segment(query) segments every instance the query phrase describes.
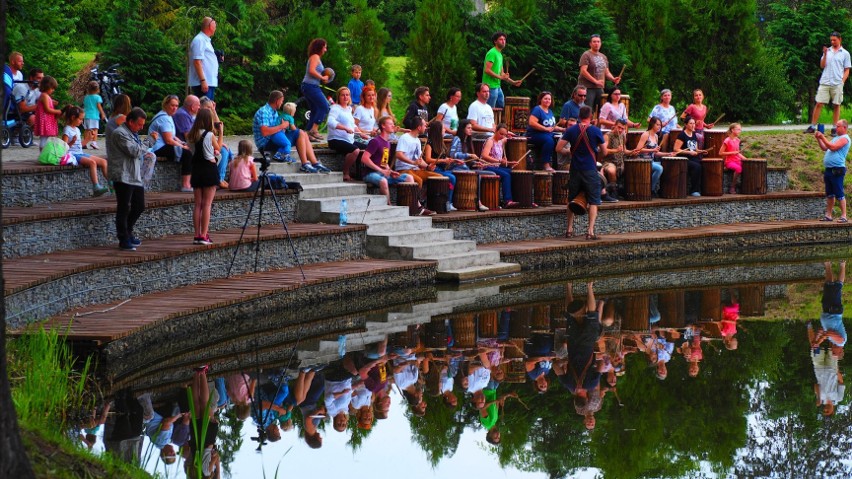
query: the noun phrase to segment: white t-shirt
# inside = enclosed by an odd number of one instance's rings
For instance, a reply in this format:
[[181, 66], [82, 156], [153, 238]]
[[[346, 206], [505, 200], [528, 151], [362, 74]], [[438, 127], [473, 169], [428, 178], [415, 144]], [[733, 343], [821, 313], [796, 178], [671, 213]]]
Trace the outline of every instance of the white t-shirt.
[[[67, 137], [69, 145], [69, 153], [74, 154], [81, 154], [83, 153], [81, 141], [81, 134], [79, 128], [65, 125], [63, 129], [63, 135]], [[75, 137], [76, 139], [72, 145], [70, 143]]]
[[366, 133], [368, 133], [375, 129], [376, 125], [375, 110], [372, 108], [366, 108], [360, 105], [358, 105], [353, 115], [354, 119], [357, 120], [359, 128]]
[[324, 389], [325, 393], [325, 403], [328, 414], [331, 418], [341, 412], [348, 412], [349, 406], [352, 400], [352, 396], [351, 392], [345, 393], [336, 398], [334, 393], [339, 393], [351, 388], [352, 378], [341, 381], [332, 381], [326, 380]]
[[200, 86], [201, 82], [194, 65], [194, 60], [201, 60], [204, 77], [208, 86], [213, 87], [218, 87], [218, 76], [219, 64], [210, 38], [204, 32], [199, 32], [194, 38], [191, 43], [189, 53], [190, 62], [189, 71], [189, 86]]
[[457, 106], [449, 106], [446, 102], [438, 108], [438, 113], [443, 115], [442, 121], [444, 128], [453, 131], [457, 130], [459, 119], [457, 111]]
[[468, 384], [467, 393], [474, 393], [483, 389], [489, 384], [491, 377], [491, 372], [489, 368], [481, 367], [472, 372], [468, 377]]
[[[494, 128], [494, 114], [492, 108], [487, 103], [483, 103], [478, 101], [475, 101], [469, 106], [467, 118], [476, 122], [478, 126], [486, 128]], [[480, 132], [476, 131], [475, 134], [482, 136], [493, 136], [493, 132]]]
[[[419, 138], [415, 137], [407, 133], [400, 136], [398, 141], [396, 151], [401, 152], [410, 160], [415, 160], [420, 158], [422, 154], [422, 146]], [[395, 167], [396, 171], [417, 170], [420, 168], [418, 167], [402, 161], [396, 160]]]
[[[203, 138], [202, 144], [203, 152], [203, 156], [205, 160], [211, 161], [215, 161], [215, 151], [212, 144], [213, 134], [212, 132], [208, 132]], [[195, 144], [193, 143], [188, 143], [190, 149], [194, 155]]]
[[344, 130], [337, 129], [337, 125], [342, 125], [353, 130], [356, 127], [354, 118], [350, 109], [342, 107], [338, 104], [334, 104], [331, 108], [327, 121], [328, 131], [327, 140], [335, 139], [344, 141], [350, 144], [354, 142], [354, 133], [351, 134]]
[[41, 93], [37, 88], [33, 90], [27, 83], [15, 83], [13, 88], [12, 95], [16, 104], [25, 101], [28, 106], [34, 106], [36, 103]]
[[416, 364], [406, 364], [401, 371], [393, 373], [394, 381], [400, 389], [404, 389], [417, 382], [419, 375], [419, 370]]

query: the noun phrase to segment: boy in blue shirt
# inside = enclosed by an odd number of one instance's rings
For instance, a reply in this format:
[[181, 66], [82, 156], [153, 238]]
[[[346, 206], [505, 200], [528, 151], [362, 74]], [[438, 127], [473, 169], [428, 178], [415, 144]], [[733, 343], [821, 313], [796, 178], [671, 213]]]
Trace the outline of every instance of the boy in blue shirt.
[[353, 106], [353, 109], [360, 104], [360, 99], [364, 84], [360, 79], [362, 74], [362, 66], [355, 64], [351, 66], [350, 71], [352, 77], [348, 83], [348, 87], [351, 93], [351, 97]]

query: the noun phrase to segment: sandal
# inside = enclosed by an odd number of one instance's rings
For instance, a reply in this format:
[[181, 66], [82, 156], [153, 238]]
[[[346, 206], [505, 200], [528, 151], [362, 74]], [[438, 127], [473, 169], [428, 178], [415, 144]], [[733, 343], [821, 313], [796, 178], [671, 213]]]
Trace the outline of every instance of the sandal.
[[509, 209], [518, 207], [521, 204], [515, 201], [508, 201], [505, 206], [505, 208]]
[[838, 223], [848, 223], [848, 219], [846, 217], [842, 217], [837, 220]]
[[588, 240], [599, 240], [600, 238], [599, 236], [593, 233], [587, 233], [584, 237]]
[[833, 218], [828, 216], [824, 216], [824, 217], [819, 220], [819, 221], [826, 222], [832, 222], [833, 220]]
[[570, 231], [566, 231], [565, 235], [563, 236], [567, 239], [570, 239], [574, 237], [575, 235], [574, 231], [572, 230]]

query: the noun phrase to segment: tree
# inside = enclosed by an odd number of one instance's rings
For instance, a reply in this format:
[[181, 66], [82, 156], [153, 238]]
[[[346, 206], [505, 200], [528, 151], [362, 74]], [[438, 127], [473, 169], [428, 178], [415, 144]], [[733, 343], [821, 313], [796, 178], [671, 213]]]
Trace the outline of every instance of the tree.
[[464, 35], [464, 18], [470, 10], [470, 5], [465, 2], [456, 2], [452, 0], [425, 0], [419, 6], [415, 15], [413, 28], [408, 37], [408, 56], [403, 77], [406, 93], [403, 97], [410, 97], [414, 89], [421, 85], [430, 87], [432, 93], [432, 108], [434, 109], [450, 87], [458, 87], [464, 92], [473, 92], [473, 71], [468, 61], [466, 53], [469, 47]]
[[354, 64], [359, 64], [363, 67], [362, 79], [373, 79], [377, 85], [386, 85], [388, 78], [388, 70], [385, 63], [384, 46], [390, 38], [383, 24], [374, 10], [368, 8], [366, 0], [353, 0], [352, 4], [355, 13], [347, 18], [343, 26], [344, 31], [347, 35], [347, 49], [350, 61]]
[[305, 10], [291, 22], [285, 26], [285, 33], [280, 42], [281, 46], [280, 52], [284, 58], [284, 62], [277, 66], [283, 79], [284, 85], [294, 96], [299, 97], [301, 81], [304, 76], [307, 59], [307, 48], [312, 39], [323, 38], [328, 42], [328, 51], [322, 58], [324, 66], [333, 68], [336, 74], [335, 80], [327, 86], [331, 88], [349, 83], [346, 71], [349, 63], [346, 59], [345, 53], [339, 42], [340, 29], [333, 24], [329, 15], [321, 13], [316, 10]]
[[403, 56], [406, 52], [406, 37], [412, 28], [414, 15], [412, 13], [416, 10], [417, 2], [414, 0], [383, 0], [377, 7], [379, 18], [383, 22], [390, 37], [390, 40], [386, 46], [386, 54], [393, 56]]

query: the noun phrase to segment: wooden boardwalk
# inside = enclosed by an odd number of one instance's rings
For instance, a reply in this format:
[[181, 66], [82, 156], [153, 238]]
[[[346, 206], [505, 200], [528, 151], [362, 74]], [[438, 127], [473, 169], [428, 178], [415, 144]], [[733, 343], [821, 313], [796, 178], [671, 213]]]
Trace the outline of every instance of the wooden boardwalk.
[[[193, 234], [172, 235], [144, 241], [143, 245], [136, 251], [122, 251], [112, 246], [93, 247], [3, 260], [3, 270], [5, 281], [5, 295], [9, 295], [46, 282], [82, 272], [106, 268], [139, 264], [197, 252], [207, 249], [228, 248], [237, 244], [242, 230], [238, 228], [212, 232], [215, 243], [209, 246], [192, 245]], [[365, 225], [351, 225], [344, 227], [322, 224], [287, 223], [292, 238], [300, 238], [347, 233], [366, 229]], [[261, 241], [266, 241], [286, 238], [286, 233], [280, 225], [270, 225], [261, 227]], [[250, 225], [243, 239], [243, 251], [250, 255], [257, 231], [256, 225]]]
[[67, 333], [69, 339], [104, 343], [118, 339], [141, 329], [170, 319], [220, 308], [312, 285], [385, 273], [404, 271], [432, 266], [432, 262], [394, 261], [369, 259], [357, 261], [319, 263], [302, 266], [307, 279], [303, 280], [298, 267], [268, 272], [246, 274], [145, 295], [128, 300], [83, 307], [61, 314], [42, 323], [46, 329], [57, 328]]

